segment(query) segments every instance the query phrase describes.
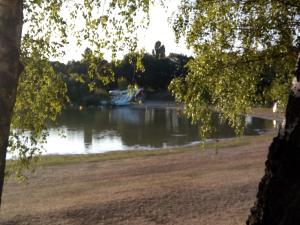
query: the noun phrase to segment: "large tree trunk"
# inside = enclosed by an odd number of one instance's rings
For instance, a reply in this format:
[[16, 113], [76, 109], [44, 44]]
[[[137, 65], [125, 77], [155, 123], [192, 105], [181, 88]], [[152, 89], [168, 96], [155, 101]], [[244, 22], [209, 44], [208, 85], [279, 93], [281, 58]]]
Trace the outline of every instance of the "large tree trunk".
[[1, 204], [1, 199], [4, 181], [5, 166], [8, 142], [11, 118], [12, 118], [13, 110], [16, 98], [16, 94], [19, 75], [21, 73], [22, 67], [20, 61], [20, 48], [22, 28], [23, 18], [23, 0], [0, 0], [0, 206]]
[[266, 164], [265, 174], [260, 183], [256, 202], [247, 221], [248, 225], [300, 225], [300, 55], [299, 53], [296, 69], [296, 77], [293, 82], [293, 86], [289, 98], [286, 110], [286, 116], [285, 123], [280, 130], [278, 136], [273, 141], [269, 148], [268, 158]]

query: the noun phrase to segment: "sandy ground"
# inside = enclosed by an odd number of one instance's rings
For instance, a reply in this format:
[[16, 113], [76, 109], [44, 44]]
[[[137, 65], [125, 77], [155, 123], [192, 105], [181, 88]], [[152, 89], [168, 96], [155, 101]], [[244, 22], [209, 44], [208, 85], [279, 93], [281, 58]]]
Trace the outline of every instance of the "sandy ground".
[[0, 217], [0, 224], [7, 225], [51, 225], [126, 225], [153, 225], [158, 224], [179, 225], [239, 225], [244, 224], [250, 209], [254, 202], [258, 183], [263, 174], [268, 145], [269, 145], [272, 137], [268, 136], [243, 146], [220, 149], [216, 155], [215, 150], [200, 151], [195, 145], [190, 151], [177, 154], [143, 157], [120, 160], [113, 160], [101, 162], [85, 162], [66, 165], [47, 166], [39, 169], [29, 177], [28, 184], [23, 183], [19, 184], [10, 178], [6, 183], [4, 189], [4, 197]]

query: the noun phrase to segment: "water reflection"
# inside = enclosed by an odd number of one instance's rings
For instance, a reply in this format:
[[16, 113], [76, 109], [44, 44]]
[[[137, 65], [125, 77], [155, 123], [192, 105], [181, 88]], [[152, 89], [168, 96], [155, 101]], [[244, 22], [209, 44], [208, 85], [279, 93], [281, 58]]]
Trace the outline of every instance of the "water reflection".
[[[66, 110], [59, 118], [56, 125], [52, 125], [50, 129], [50, 135], [46, 146], [47, 154], [67, 154], [96, 153], [108, 151], [119, 150], [142, 148], [153, 148], [188, 144], [199, 141], [199, 127], [195, 125], [191, 125], [189, 121], [182, 116], [180, 110], [172, 108], [168, 109], [143, 108], [125, 107], [118, 107], [114, 108], [109, 108], [85, 110], [81, 111], [75, 110]], [[245, 134], [257, 134], [263, 130], [272, 128], [272, 121], [249, 117], [245, 117]], [[234, 130], [225, 124], [219, 122], [217, 114], [214, 114], [213, 125], [217, 131], [211, 138], [226, 138], [235, 136]], [[66, 139], [59, 136], [57, 128], [65, 130]]]

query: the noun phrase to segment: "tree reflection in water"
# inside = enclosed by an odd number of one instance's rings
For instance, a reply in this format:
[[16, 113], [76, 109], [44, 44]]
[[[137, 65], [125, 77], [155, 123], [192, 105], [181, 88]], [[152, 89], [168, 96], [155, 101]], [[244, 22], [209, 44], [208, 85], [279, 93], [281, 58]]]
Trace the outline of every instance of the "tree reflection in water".
[[[57, 124], [50, 127], [50, 133], [49, 142], [46, 146], [48, 154], [55, 153], [67, 154], [90, 153], [102, 152], [115, 150], [156, 148], [170, 146], [184, 145], [199, 141], [199, 130], [197, 125], [191, 125], [189, 121], [183, 117], [180, 110], [176, 108], [170, 108], [160, 109], [148, 107], [142, 108], [128, 106], [126, 107], [120, 107], [97, 109], [92, 109], [80, 111], [76, 110], [66, 110], [59, 118]], [[245, 117], [245, 134], [251, 135], [256, 134], [262, 130], [269, 129], [273, 127], [272, 121], [248, 117]], [[221, 124], [218, 119], [218, 115], [214, 113], [214, 118], [211, 125], [216, 128], [217, 132], [209, 138], [227, 138], [235, 135], [233, 130], [225, 124]], [[61, 128], [65, 129], [67, 138], [63, 138], [59, 137], [55, 128]]]

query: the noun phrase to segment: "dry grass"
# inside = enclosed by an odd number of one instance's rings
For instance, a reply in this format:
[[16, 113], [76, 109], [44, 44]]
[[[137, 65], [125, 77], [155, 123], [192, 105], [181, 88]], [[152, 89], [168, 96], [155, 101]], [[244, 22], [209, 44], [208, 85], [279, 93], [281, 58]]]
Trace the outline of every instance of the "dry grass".
[[0, 224], [11, 225], [51, 225], [77, 225], [82, 224], [129, 225], [179, 224], [186, 225], [236, 225], [243, 224], [255, 199], [256, 189], [264, 170], [264, 163], [272, 134], [255, 137], [246, 137], [223, 141], [218, 144], [219, 151], [215, 152], [215, 143], [211, 143], [208, 150], [202, 151], [196, 146], [164, 150], [136, 152], [122, 152], [88, 156], [58, 156], [46, 157], [35, 174], [30, 175], [28, 184], [19, 184], [10, 178], [5, 184], [3, 204], [0, 216]]

